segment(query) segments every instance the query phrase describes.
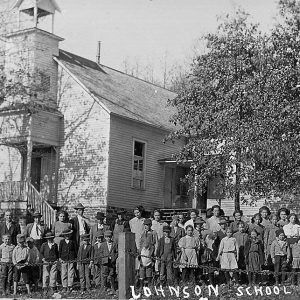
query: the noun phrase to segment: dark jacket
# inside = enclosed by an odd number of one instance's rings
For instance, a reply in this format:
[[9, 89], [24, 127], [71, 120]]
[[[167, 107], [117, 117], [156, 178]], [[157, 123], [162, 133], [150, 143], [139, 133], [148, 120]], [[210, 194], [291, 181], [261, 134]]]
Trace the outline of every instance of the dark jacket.
[[102, 243], [101, 244], [99, 252], [101, 259], [101, 264], [104, 265], [110, 263], [116, 263], [116, 260], [118, 256], [118, 251], [117, 244], [113, 242], [112, 241], [112, 246], [110, 251], [108, 250], [108, 246], [106, 241]]
[[110, 230], [110, 227], [108, 225], [104, 224], [102, 224], [103, 228], [104, 229], [99, 229], [98, 226], [98, 224], [94, 224], [91, 228], [90, 233], [90, 241], [92, 246], [94, 245], [96, 241], [96, 238], [101, 232], [104, 236], [104, 232], [107, 230]]
[[[264, 253], [263, 244], [261, 240], [259, 238], [257, 242], [257, 252], [259, 255], [260, 265], [263, 265], [264, 263]], [[244, 255], [245, 253], [245, 262], [247, 266], [249, 263], [249, 257], [251, 245], [253, 243], [252, 239], [249, 239], [245, 244]]]
[[165, 237], [163, 237], [159, 239], [158, 244], [157, 250], [156, 252], [156, 256], [162, 258], [162, 259], [171, 260], [175, 259], [176, 255], [176, 248], [175, 239], [171, 237], [170, 238], [170, 252], [167, 252], [167, 254], [164, 250], [165, 244]]
[[[73, 232], [72, 239], [75, 243], [75, 246], [77, 250], [78, 251], [80, 243], [80, 238], [79, 225], [79, 221], [77, 216], [76, 216], [70, 220], [70, 221], [72, 225]], [[89, 227], [86, 222], [85, 220], [84, 222], [84, 226], [85, 234], [88, 234], [89, 232]]]
[[59, 247], [59, 258], [63, 260], [64, 261], [75, 260], [76, 258], [76, 252], [75, 243], [71, 240], [70, 239], [69, 243], [66, 243], [65, 239], [61, 241]]
[[175, 227], [171, 227], [171, 231], [170, 236], [174, 238], [176, 246], [177, 248], [179, 240], [186, 235], [184, 229], [180, 227], [177, 227], [176, 234], [174, 228]]
[[92, 249], [92, 259], [94, 263], [95, 264], [99, 264], [97, 265], [101, 264], [101, 254], [103, 250], [101, 248], [101, 243], [99, 248], [98, 243], [94, 245]]
[[9, 229], [7, 228], [6, 223], [7, 222], [2, 222], [0, 225], [0, 240], [2, 243], [2, 236], [6, 234], [9, 234], [11, 236], [11, 240], [12, 244], [17, 245], [17, 238], [16, 240], [17, 235], [21, 233], [20, 227], [19, 225], [13, 222], [12, 223]]
[[84, 261], [78, 263], [85, 264], [89, 264], [92, 259], [92, 252], [93, 248], [90, 244], [86, 245], [86, 246], [85, 250], [84, 247], [85, 245], [81, 244], [83, 245], [80, 245], [77, 257], [78, 262], [79, 261], [83, 260]]
[[40, 254], [42, 259], [44, 258], [47, 262], [53, 262], [58, 260], [59, 256], [59, 252], [57, 244], [55, 242], [54, 244], [51, 248], [50, 250], [48, 243], [49, 242], [44, 242], [46, 243], [43, 243], [40, 250]]

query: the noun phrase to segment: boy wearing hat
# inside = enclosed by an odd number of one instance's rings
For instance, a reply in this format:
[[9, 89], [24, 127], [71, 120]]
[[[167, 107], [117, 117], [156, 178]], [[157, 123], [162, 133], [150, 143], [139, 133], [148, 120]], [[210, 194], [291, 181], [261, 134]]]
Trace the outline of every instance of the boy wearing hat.
[[103, 222], [106, 216], [105, 215], [103, 212], [97, 212], [96, 217], [95, 215], [96, 223], [91, 227], [90, 234], [90, 242], [93, 247], [96, 241], [96, 238], [100, 232], [104, 237], [104, 232], [107, 230], [109, 230], [109, 226], [104, 224]]
[[2, 295], [6, 297], [6, 292], [10, 293], [10, 290], [12, 282], [13, 270], [13, 266], [11, 265], [12, 261], [12, 254], [15, 247], [11, 242], [11, 238], [9, 234], [6, 234], [2, 236], [2, 240], [3, 242], [0, 246], [0, 251], [1, 271], [1, 279]]
[[75, 271], [74, 266], [74, 262], [73, 262], [76, 258], [76, 250], [74, 241], [71, 240], [72, 230], [66, 229], [61, 234], [64, 238], [65, 239], [61, 241], [59, 245], [59, 259], [61, 263], [61, 279], [63, 288], [65, 292], [70, 291], [72, 290], [74, 279]]
[[29, 282], [28, 266], [29, 258], [29, 249], [25, 244], [25, 236], [21, 234], [17, 234], [17, 245], [14, 249], [12, 255], [12, 260], [14, 267], [15, 265], [13, 278], [14, 284], [14, 295], [18, 294], [17, 293], [17, 285], [20, 279], [21, 274], [27, 290], [28, 294], [31, 295], [30, 287]]
[[78, 267], [80, 282], [81, 289], [82, 293], [87, 289], [91, 289], [90, 276], [90, 270], [92, 266], [92, 247], [89, 242], [90, 240], [90, 235], [86, 234], [81, 236], [81, 244], [79, 248], [78, 255], [77, 254]]
[[145, 219], [144, 222], [144, 231], [141, 236], [139, 250], [140, 255], [139, 258], [140, 262], [139, 273], [140, 285], [142, 289], [142, 287], [146, 278], [149, 280], [151, 280], [153, 276], [153, 262], [154, 254], [157, 242], [158, 241], [157, 234], [155, 231], [151, 230], [152, 222], [150, 219]]
[[95, 239], [96, 237], [96, 241], [92, 249], [92, 254], [93, 272], [93, 279], [96, 287], [100, 287], [101, 281], [101, 259], [100, 252], [102, 251], [101, 249], [101, 245], [103, 241], [104, 235], [101, 231], [98, 231], [96, 234]]
[[40, 269], [38, 264], [40, 263], [40, 255], [39, 251], [35, 245], [34, 242], [33, 238], [29, 237], [27, 237], [26, 240], [27, 245], [29, 249], [28, 251], [29, 255], [29, 260], [28, 258], [29, 264], [28, 269], [29, 273], [29, 277], [30, 283], [34, 285], [35, 287], [35, 291], [39, 290], [38, 289], [38, 282], [40, 273]]
[[44, 241], [44, 237], [46, 230], [45, 226], [41, 224], [41, 219], [42, 215], [40, 212], [36, 212], [31, 216], [34, 218], [34, 222], [27, 225], [26, 235], [27, 237], [31, 237], [34, 241], [34, 243], [36, 246], [39, 251], [40, 249], [40, 248]]
[[71, 219], [71, 221], [73, 232], [72, 240], [75, 242], [76, 253], [77, 253], [80, 245], [80, 236], [83, 235], [88, 234], [89, 232], [89, 227], [85, 220], [84, 216], [83, 216], [85, 208], [81, 203], [78, 203], [74, 208], [76, 212], [76, 216], [75, 217]]
[[46, 242], [43, 243], [40, 250], [40, 254], [43, 264], [43, 274], [42, 279], [43, 289], [45, 294], [47, 293], [48, 285], [50, 288], [50, 292], [52, 293], [56, 289], [57, 281], [57, 262], [59, 259], [59, 253], [57, 244], [54, 241], [54, 235], [50, 232], [45, 235]]
[[117, 244], [113, 242], [112, 231], [108, 230], [104, 233], [105, 242], [101, 243], [101, 244], [99, 252], [100, 252], [101, 262], [102, 276], [101, 281], [101, 292], [104, 292], [108, 280], [110, 282], [111, 288], [111, 293], [109, 294], [114, 294], [115, 292], [115, 282], [116, 266], [116, 262], [118, 255], [118, 253]]
[[201, 217], [197, 217], [195, 221], [194, 222], [194, 227], [195, 229], [193, 234], [195, 235], [193, 236], [199, 239], [202, 239], [203, 224], [205, 224], [205, 222]]
[[170, 235], [171, 229], [169, 225], [163, 227], [163, 237], [159, 239], [156, 255], [156, 256], [161, 258], [160, 267], [160, 280], [161, 284], [165, 284], [167, 281], [169, 285], [172, 285], [173, 275], [173, 269], [172, 271], [173, 263], [174, 258], [175, 260], [176, 254], [176, 249], [175, 240]]
[[[272, 242], [270, 250], [271, 258], [274, 265], [274, 269], [275, 273], [283, 272], [282, 275], [281, 279], [282, 283], [286, 280], [286, 275], [287, 274], [283, 273], [287, 271], [287, 265], [290, 260], [291, 256], [291, 253], [290, 248], [286, 240], [286, 237], [284, 232], [283, 229], [278, 229], [276, 232], [276, 239]], [[275, 276], [276, 282], [277, 285], [279, 282], [279, 276], [277, 275]]]

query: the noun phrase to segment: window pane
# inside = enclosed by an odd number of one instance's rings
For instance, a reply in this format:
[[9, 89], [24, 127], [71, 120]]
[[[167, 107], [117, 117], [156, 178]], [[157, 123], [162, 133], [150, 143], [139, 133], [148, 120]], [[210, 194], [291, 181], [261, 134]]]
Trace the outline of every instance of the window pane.
[[134, 146], [134, 155], [143, 157], [144, 149], [144, 143], [139, 142], [135, 141]]
[[134, 160], [134, 170], [138, 170], [138, 160]]
[[139, 169], [138, 167], [139, 171], [143, 171], [143, 160], [139, 160]]

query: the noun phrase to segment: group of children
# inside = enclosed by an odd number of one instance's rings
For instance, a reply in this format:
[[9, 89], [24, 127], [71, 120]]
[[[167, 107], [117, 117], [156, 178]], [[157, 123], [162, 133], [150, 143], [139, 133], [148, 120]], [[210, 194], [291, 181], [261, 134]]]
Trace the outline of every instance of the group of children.
[[[160, 284], [174, 285], [180, 281], [203, 281], [210, 284], [225, 283], [248, 284], [268, 283], [273, 282], [277, 284], [285, 282], [288, 278], [286, 272], [292, 272], [290, 283], [296, 285], [300, 278], [297, 273], [300, 269], [300, 228], [296, 214], [291, 214], [284, 208], [279, 210], [278, 214], [272, 215], [267, 207], [262, 207], [258, 213], [254, 215], [250, 223], [244, 221], [242, 211], [235, 211], [233, 223], [220, 215], [220, 207], [216, 206], [212, 210], [213, 215], [205, 220], [197, 216], [197, 211], [192, 211], [190, 215], [191, 219], [184, 223], [179, 216], [173, 216], [171, 226], [162, 226], [163, 236], [158, 237], [159, 232], [153, 229], [151, 219], [144, 219], [144, 231], [140, 237], [139, 254], [139, 282], [141, 287], [153, 283], [156, 274]], [[157, 262], [159, 267], [155, 267]]]
[[[190, 213], [190, 219], [185, 222], [182, 214], [174, 215], [170, 225], [162, 221], [160, 212], [156, 210], [153, 215], [153, 219], [143, 217], [138, 207], [134, 211], [135, 217], [128, 222], [128, 229], [135, 234], [137, 255], [136, 259], [137, 281], [140, 287], [157, 283], [173, 285], [180, 282], [195, 281], [201, 281], [211, 284], [216, 284], [225, 282], [246, 283], [250, 284], [273, 280], [277, 283], [282, 283], [287, 279], [286, 272], [293, 270], [292, 283], [297, 284], [298, 279], [297, 274], [300, 270], [300, 228], [296, 214], [291, 214], [285, 209], [280, 209], [276, 215], [271, 215], [268, 207], [263, 207], [253, 217], [251, 222], [244, 221], [242, 211], [234, 211], [232, 223], [223, 216], [219, 206], [214, 206], [205, 220], [198, 216], [198, 211], [193, 209]], [[29, 295], [33, 289], [38, 289], [39, 276], [42, 275], [42, 286], [45, 294], [54, 293], [60, 280], [64, 292], [72, 291], [75, 277], [79, 278], [81, 291], [90, 290], [92, 276], [95, 287], [103, 291], [109, 287], [110, 294], [116, 293], [116, 284], [118, 261], [118, 233], [125, 229], [114, 226], [114, 230], [91, 230], [92, 234], [81, 234], [81, 242], [78, 250], [72, 238], [72, 229], [65, 229], [61, 235], [62, 239], [56, 244], [54, 234], [50, 232], [46, 233], [44, 242], [39, 249], [34, 245], [34, 240], [30, 237], [26, 238], [23, 234], [17, 235], [17, 246], [12, 245], [10, 235], [4, 235], [0, 246], [1, 276], [2, 294], [17, 293], [18, 283], [22, 277]], [[265, 270], [273, 271], [272, 276], [266, 275]], [[100, 223], [96, 226], [102, 228]]]
[[101, 232], [96, 236], [96, 240], [93, 246], [90, 243], [90, 235], [86, 234], [81, 236], [81, 244], [77, 252], [72, 238], [72, 230], [67, 229], [62, 234], [63, 238], [58, 245], [54, 241], [55, 236], [50, 232], [46, 233], [45, 238], [46, 242], [41, 245], [40, 252], [36, 247], [32, 238], [27, 238], [22, 234], [17, 234], [17, 244], [15, 247], [11, 242], [11, 237], [8, 235], [3, 235], [0, 247], [2, 296], [13, 293], [17, 295], [17, 289], [21, 276], [26, 287], [29, 296], [33, 290], [37, 292], [40, 273], [42, 273], [42, 285], [44, 294], [48, 296], [57, 289], [58, 275], [59, 273], [63, 292], [70, 292], [73, 287], [76, 270], [78, 270], [81, 292], [91, 288], [91, 270], [92, 272], [95, 285], [103, 291], [107, 288], [107, 280], [109, 280], [111, 289], [110, 293], [114, 294], [116, 289], [115, 280], [115, 276], [117, 253], [117, 245], [113, 240], [113, 236], [112, 231], [108, 230], [103, 233]]

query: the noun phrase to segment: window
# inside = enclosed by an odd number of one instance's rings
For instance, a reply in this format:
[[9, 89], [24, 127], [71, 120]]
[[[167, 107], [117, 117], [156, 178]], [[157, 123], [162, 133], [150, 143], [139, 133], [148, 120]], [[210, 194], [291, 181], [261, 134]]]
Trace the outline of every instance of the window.
[[134, 140], [133, 143], [133, 157], [132, 178], [132, 187], [138, 189], [144, 189], [145, 187], [145, 153], [146, 143], [140, 141]]

